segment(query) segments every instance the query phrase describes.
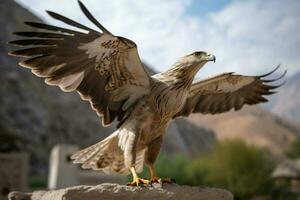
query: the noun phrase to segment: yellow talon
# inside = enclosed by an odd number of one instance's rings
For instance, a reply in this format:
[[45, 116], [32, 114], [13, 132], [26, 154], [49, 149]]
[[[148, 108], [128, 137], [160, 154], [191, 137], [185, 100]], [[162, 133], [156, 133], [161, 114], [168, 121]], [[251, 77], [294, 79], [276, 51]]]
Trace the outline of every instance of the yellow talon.
[[139, 178], [136, 172], [134, 167], [131, 167], [130, 169], [132, 173], [133, 177], [133, 181], [126, 184], [129, 186], [139, 186], [141, 185], [146, 186], [152, 183], [151, 182], [151, 181], [145, 179]]
[[127, 183], [128, 186], [145, 186], [150, 185], [151, 182], [148, 180], [140, 178], [137, 178], [135, 179], [131, 182]]
[[167, 183], [171, 184], [172, 183], [176, 183], [176, 181], [174, 179], [170, 178], [162, 178], [155, 176], [151, 178], [151, 183]]
[[175, 183], [177, 182], [173, 179], [169, 178], [162, 178], [158, 177], [155, 169], [154, 165], [150, 165], [149, 167], [151, 179], [151, 183], [167, 183], [172, 184], [170, 183]]

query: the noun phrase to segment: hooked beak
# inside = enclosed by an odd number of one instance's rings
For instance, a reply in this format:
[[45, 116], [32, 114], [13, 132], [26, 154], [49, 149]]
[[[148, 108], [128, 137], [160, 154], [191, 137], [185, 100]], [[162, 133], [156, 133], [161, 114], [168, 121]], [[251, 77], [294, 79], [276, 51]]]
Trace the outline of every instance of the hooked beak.
[[208, 61], [213, 61], [215, 64], [216, 60], [216, 57], [213, 55], [209, 54], [208, 57]]

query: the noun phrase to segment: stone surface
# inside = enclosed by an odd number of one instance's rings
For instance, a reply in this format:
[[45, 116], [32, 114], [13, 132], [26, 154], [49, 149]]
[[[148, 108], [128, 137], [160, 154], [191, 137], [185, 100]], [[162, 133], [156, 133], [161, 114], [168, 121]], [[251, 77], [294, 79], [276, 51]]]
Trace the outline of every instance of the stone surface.
[[122, 185], [105, 183], [106, 184], [102, 184], [94, 186], [77, 186], [58, 190], [48, 191], [37, 191], [30, 193], [13, 192], [9, 194], [9, 200], [77, 200], [96, 200], [102, 199], [109, 200], [113, 199], [124, 200], [128, 199], [133, 200], [141, 199], [146, 200], [150, 199], [161, 200], [169, 199], [176, 200], [188, 199], [189, 200], [233, 200], [233, 195], [229, 192], [225, 190], [212, 188], [200, 187], [182, 186], [175, 184], [166, 184], [162, 186], [159, 184], [154, 184], [153, 186], [143, 187], [134, 187]]
[[28, 154], [24, 153], [0, 153], [0, 200], [5, 199], [6, 199], [7, 195], [10, 191], [17, 190], [27, 191], [27, 183], [28, 169], [29, 163]]

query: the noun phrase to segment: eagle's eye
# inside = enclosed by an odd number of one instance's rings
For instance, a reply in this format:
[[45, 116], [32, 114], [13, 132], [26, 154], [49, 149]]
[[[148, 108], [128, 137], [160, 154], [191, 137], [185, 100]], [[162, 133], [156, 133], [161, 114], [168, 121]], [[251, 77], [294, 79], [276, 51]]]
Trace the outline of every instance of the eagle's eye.
[[194, 52], [193, 55], [199, 57], [204, 56], [202, 55], [206, 55], [206, 52], [200, 51], [196, 51], [198, 52]]

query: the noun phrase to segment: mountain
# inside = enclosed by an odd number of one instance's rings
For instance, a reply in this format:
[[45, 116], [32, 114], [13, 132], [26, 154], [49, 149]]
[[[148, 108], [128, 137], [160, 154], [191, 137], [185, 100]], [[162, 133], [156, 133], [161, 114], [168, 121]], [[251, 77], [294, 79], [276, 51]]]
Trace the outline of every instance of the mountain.
[[[17, 59], [7, 56], [7, 52], [13, 49], [5, 44], [6, 42], [16, 38], [11, 33], [15, 31], [29, 30], [23, 24], [24, 21], [36, 21], [41, 22], [41, 20], [30, 12], [11, 0], [1, 0], [0, 5], [0, 25], [2, 28], [0, 35], [0, 66], [1, 70], [0, 77], [0, 151], [7, 151], [16, 150], [29, 152], [31, 156], [32, 172], [44, 175], [47, 175], [48, 158], [49, 152], [54, 145], [58, 143], [65, 143], [76, 144], [81, 147], [85, 147], [93, 144], [107, 136], [115, 130], [115, 126], [105, 127], [101, 127], [101, 121], [90, 107], [89, 103], [81, 100], [78, 94], [74, 93], [64, 93], [56, 87], [49, 86], [44, 83], [42, 79], [36, 77], [28, 70], [17, 65]], [[186, 154], [190, 156], [206, 150], [212, 147], [215, 138], [213, 132], [194, 125], [186, 120], [180, 119], [171, 124], [164, 141], [163, 152], [169, 155], [179, 153]]]
[[283, 152], [293, 140], [300, 138], [300, 124], [292, 122], [291, 121], [278, 116], [266, 110], [260, 108], [256, 106], [246, 106], [240, 111], [235, 112], [233, 111], [227, 113], [216, 115], [203, 115], [195, 114], [190, 116], [189, 120], [199, 126], [202, 127], [213, 130], [215, 132], [217, 139], [223, 140], [230, 139], [240, 139], [245, 141], [250, 144], [262, 147], [269, 150], [275, 155], [281, 156]]
[[300, 75], [300, 71], [288, 79], [287, 80], [285, 85], [281, 88], [279, 90], [278, 94], [274, 95], [274, 99], [272, 99], [268, 108], [269, 109], [273, 112], [281, 116], [283, 116], [300, 123]]

